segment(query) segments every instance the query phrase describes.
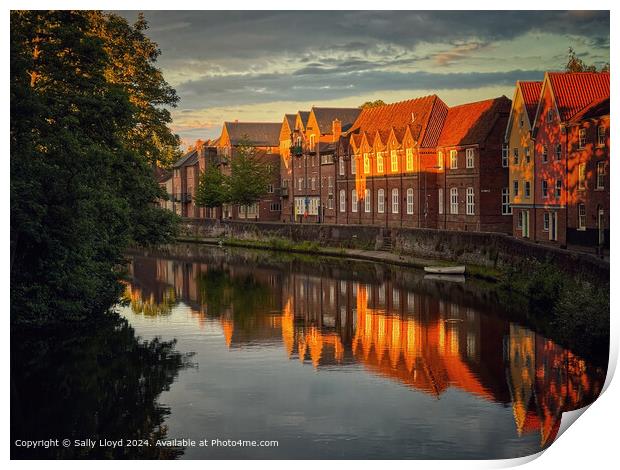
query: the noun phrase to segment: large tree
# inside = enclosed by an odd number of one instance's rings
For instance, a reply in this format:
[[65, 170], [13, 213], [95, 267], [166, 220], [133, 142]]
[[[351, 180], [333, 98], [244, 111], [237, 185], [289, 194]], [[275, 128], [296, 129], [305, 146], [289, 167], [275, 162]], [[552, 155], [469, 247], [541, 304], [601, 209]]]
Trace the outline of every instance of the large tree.
[[196, 205], [209, 208], [217, 208], [230, 201], [230, 178], [222, 172], [220, 168], [215, 163], [208, 163], [205, 171], [200, 174], [198, 186], [196, 191], [195, 200]]
[[230, 202], [244, 206], [246, 218], [248, 206], [258, 202], [268, 191], [268, 186], [271, 180], [274, 170], [271, 166], [264, 161], [264, 153], [258, 150], [245, 139], [234, 148], [231, 160], [230, 193]]
[[[597, 72], [597, 66], [592, 64], [587, 65], [577, 54], [572, 47], [569, 47], [567, 61], [565, 65], [565, 72]], [[609, 63], [605, 63], [600, 70], [602, 72], [609, 71]]]
[[[132, 97], [139, 89], [164, 86], [158, 82], [149, 82], [149, 76], [137, 74], [131, 83], [124, 83], [114, 78], [110, 70], [134, 67], [132, 58], [122, 65], [118, 50], [128, 45], [98, 33], [104, 22], [119, 23], [117, 16], [91, 12], [55, 11], [12, 11], [11, 16], [11, 63], [10, 80], [11, 102], [11, 317], [13, 322], [39, 325], [70, 320], [84, 320], [105, 310], [116, 301], [120, 292], [119, 277], [123, 263], [123, 251], [130, 244], [156, 243], [168, 240], [175, 231], [175, 218], [155, 205], [162, 192], [154, 179], [152, 169], [153, 158], [135, 145], [134, 133], [156, 118], [148, 115]], [[159, 124], [149, 126], [160, 142], [170, 138], [165, 116], [160, 116]], [[126, 24], [125, 28], [134, 32], [133, 38], [143, 36], [141, 29]], [[151, 104], [161, 106], [164, 102]]]

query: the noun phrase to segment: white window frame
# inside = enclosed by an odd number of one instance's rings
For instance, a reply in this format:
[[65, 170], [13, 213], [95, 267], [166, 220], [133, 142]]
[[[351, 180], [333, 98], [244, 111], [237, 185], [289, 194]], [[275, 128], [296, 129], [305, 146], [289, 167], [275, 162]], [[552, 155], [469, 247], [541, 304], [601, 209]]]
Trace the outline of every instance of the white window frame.
[[370, 174], [370, 159], [368, 153], [364, 153], [363, 156], [363, 166], [364, 174]]
[[394, 173], [398, 172], [398, 154], [397, 150], [391, 150], [390, 154], [391, 168], [391, 172]]
[[518, 180], [514, 180], [513, 183], [513, 195], [514, 197], [518, 197], [519, 195], [519, 182]]
[[547, 180], [543, 180], [541, 183], [541, 189], [542, 197], [544, 198], [548, 198], [548, 184]]
[[397, 188], [393, 188], [391, 192], [392, 200], [391, 208], [392, 210], [392, 214], [398, 214], [399, 212], [399, 192]]
[[364, 208], [366, 213], [370, 213], [372, 209], [371, 206], [371, 194], [369, 189], [365, 189], [364, 198]]
[[339, 160], [339, 175], [344, 176], [345, 174], [345, 162], [343, 157], [340, 157]]
[[444, 213], [444, 197], [443, 188], [438, 188], [438, 212], [440, 215]]
[[457, 150], [451, 150], [450, 153], [450, 169], [458, 169], [458, 154]]
[[579, 205], [578, 203], [578, 227], [577, 229], [581, 231], [585, 231], [587, 222], [586, 215], [586, 207], [584, 203], [580, 203]]
[[597, 129], [597, 143], [599, 147], [605, 146], [606, 142], [606, 127], [604, 126], [598, 126]]
[[578, 166], [578, 189], [581, 190], [585, 190], [586, 188], [586, 164], [585, 162], [581, 162]]
[[513, 163], [514, 165], [518, 165], [519, 163], [519, 151], [518, 147], [514, 147], [513, 150]]
[[512, 208], [510, 204], [510, 191], [508, 187], [504, 187], [506, 188], [502, 188], [502, 215], [512, 215]]
[[475, 215], [475, 205], [474, 188], [469, 186], [466, 190], [466, 214], [469, 215]]
[[407, 191], [407, 214], [411, 216], [414, 212], [414, 192], [413, 188], [408, 188]]
[[543, 230], [544, 232], [548, 232], [549, 231], [550, 217], [550, 213], [548, 212], [544, 212], [543, 215]]
[[502, 146], [502, 167], [506, 169], [509, 165], [509, 145], [505, 143]]
[[339, 208], [341, 213], [344, 213], [346, 210], [346, 191], [342, 188], [339, 193]]
[[437, 166], [440, 168], [438, 169], [443, 169], [444, 167], [444, 158], [443, 151], [439, 151], [437, 155]]
[[517, 218], [517, 229], [522, 229], [523, 225], [523, 211], [518, 211]]
[[453, 186], [450, 190], [450, 214], [454, 215], [458, 215], [458, 188]]
[[384, 163], [383, 152], [377, 152], [376, 156], [377, 162], [377, 172], [381, 174], [385, 173], [384, 172]]
[[352, 175], [356, 175], [356, 166], [357, 156], [353, 155], [351, 159], [351, 173]]
[[356, 213], [358, 212], [358, 201], [356, 188], [351, 191], [351, 212]]
[[543, 145], [542, 157], [542, 161], [543, 163], [547, 163], [548, 161], [548, 149], [547, 145]]
[[406, 151], [406, 171], [411, 172], [415, 171], [414, 170], [413, 149], [411, 148], [407, 148]]
[[526, 163], [530, 163], [530, 150], [529, 146], [526, 146], [524, 149], [524, 155], [525, 161]]
[[605, 165], [605, 161], [598, 161], [597, 164], [597, 171], [596, 188], [597, 190], [601, 190], [605, 188], [605, 178], [606, 174]]
[[584, 149], [587, 142], [587, 132], [586, 128], [580, 128], [578, 132], [578, 148], [580, 149]]
[[470, 148], [466, 149], [466, 168], [474, 168], [474, 150], [473, 148]]
[[562, 180], [560, 179], [558, 180], [556, 180], [555, 189], [555, 195], [556, 199], [561, 199], [562, 193], [562, 185], [563, 187]]
[[378, 213], [384, 213], [385, 211], [385, 193], [384, 189], [379, 189], [377, 193], [377, 201]]
[[530, 198], [531, 196], [531, 183], [528, 181], [524, 181], [524, 185], [523, 183], [524, 189], [524, 197], [526, 198]]

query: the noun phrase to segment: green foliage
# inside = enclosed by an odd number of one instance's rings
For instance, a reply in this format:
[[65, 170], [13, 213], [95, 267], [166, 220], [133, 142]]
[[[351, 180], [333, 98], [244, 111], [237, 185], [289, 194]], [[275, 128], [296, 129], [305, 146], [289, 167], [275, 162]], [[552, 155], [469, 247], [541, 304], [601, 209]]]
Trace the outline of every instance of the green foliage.
[[361, 109], [370, 108], [380, 106], [382, 106], [386, 104], [383, 100], [377, 99], [379, 100], [371, 101], [367, 101], [363, 103], [363, 104], [358, 107]]
[[196, 190], [195, 203], [199, 206], [210, 208], [220, 207], [221, 205], [230, 201], [230, 180], [215, 164], [208, 164], [204, 172], [200, 174], [198, 186]]
[[[109, 308], [121, 292], [118, 277], [124, 263], [123, 252], [129, 244], [151, 244], [166, 241], [176, 232], [175, 216], [155, 205], [162, 192], [153, 177], [152, 162], [135, 148], [133, 134], [147, 119], [144, 109], [130, 97], [144, 87], [160, 87], [158, 83], [142, 82], [139, 74], [134, 76], [135, 83], [123, 83], [110, 79], [112, 50], [122, 56], [117, 50], [128, 45], [95, 32], [112, 16], [91, 12], [55, 11], [12, 11], [11, 16], [11, 156], [11, 318], [14, 323], [37, 325], [72, 320], [84, 320]], [[131, 69], [133, 59], [128, 59], [126, 67]]]
[[262, 154], [258, 151], [245, 140], [234, 149], [234, 154], [231, 160], [231, 175], [229, 181], [229, 198], [232, 203], [246, 206], [256, 203], [263, 196], [267, 193], [268, 188], [274, 169], [267, 165], [262, 161]]
[[[596, 65], [587, 65], [582, 59], [577, 56], [577, 54], [572, 47], [569, 47], [568, 54], [567, 62], [565, 66], [565, 72], [596, 72], [597, 70]], [[601, 67], [600, 72], [609, 71], [609, 62]]]

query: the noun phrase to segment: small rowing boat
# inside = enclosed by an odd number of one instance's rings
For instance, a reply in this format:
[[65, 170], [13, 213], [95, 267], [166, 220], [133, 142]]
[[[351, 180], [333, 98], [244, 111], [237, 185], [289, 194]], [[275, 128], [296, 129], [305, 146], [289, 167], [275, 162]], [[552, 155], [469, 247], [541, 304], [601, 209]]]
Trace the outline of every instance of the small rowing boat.
[[424, 267], [424, 271], [428, 273], [437, 274], [465, 274], [465, 266], [428, 266]]

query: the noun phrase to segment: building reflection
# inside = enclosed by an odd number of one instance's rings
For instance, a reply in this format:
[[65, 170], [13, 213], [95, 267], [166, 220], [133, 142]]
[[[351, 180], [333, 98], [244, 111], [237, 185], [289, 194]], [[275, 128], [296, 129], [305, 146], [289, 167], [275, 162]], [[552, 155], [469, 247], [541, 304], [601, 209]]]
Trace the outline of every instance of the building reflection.
[[403, 287], [392, 281], [366, 283], [309, 272], [298, 272], [283, 266], [257, 266], [251, 263], [228, 263], [225, 257], [204, 263], [138, 257], [134, 259], [127, 294], [135, 314], [167, 314], [177, 300], [188, 306], [190, 314], [202, 326], [207, 322], [219, 323], [228, 348], [240, 348], [261, 345], [282, 345], [288, 357], [318, 369], [362, 366], [371, 373], [440, 399], [447, 390], [452, 389], [512, 408], [517, 435], [538, 433], [541, 447], [551, 444], [556, 437], [563, 412], [583, 407], [595, 400], [602, 388], [605, 378], [605, 369], [592, 367], [582, 359], [548, 339], [524, 327], [483, 311]]

